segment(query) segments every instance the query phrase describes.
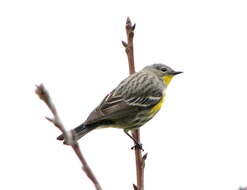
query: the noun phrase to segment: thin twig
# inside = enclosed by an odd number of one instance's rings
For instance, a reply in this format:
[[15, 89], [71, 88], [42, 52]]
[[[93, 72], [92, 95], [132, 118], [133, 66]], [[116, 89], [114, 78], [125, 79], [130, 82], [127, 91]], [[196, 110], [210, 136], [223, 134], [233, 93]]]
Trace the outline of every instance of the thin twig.
[[92, 181], [95, 186], [95, 189], [98, 190], [102, 190], [101, 186], [100, 185], [92, 171], [86, 161], [82, 153], [81, 152], [79, 145], [76, 141], [74, 141], [71, 134], [65, 130], [65, 128], [62, 123], [60, 119], [55, 106], [52, 101], [48, 92], [45, 88], [43, 84], [35, 86], [37, 87], [35, 91], [36, 93], [42, 101], [44, 101], [52, 113], [53, 114], [53, 118], [50, 118], [46, 117], [46, 119], [54, 124], [63, 134], [65, 138], [66, 143], [71, 146], [71, 147], [74, 151], [76, 154], [82, 165], [82, 168], [83, 170], [91, 181]]
[[[129, 73], [131, 74], [135, 73], [134, 56], [134, 49], [133, 44], [134, 30], [136, 25], [134, 23], [133, 26], [129, 17], [127, 19], [125, 28], [126, 28], [127, 39], [127, 43], [123, 41], [122, 40], [122, 44], [125, 48], [126, 53], [128, 58], [129, 68]], [[133, 184], [133, 188], [136, 190], [144, 190], [144, 171], [145, 161], [147, 157], [147, 155], [146, 153], [143, 157], [142, 154], [141, 149], [135, 148], [136, 168], [137, 181], [137, 185]], [[136, 140], [139, 144], [140, 142], [140, 130], [138, 129], [133, 131], [132, 130], [132, 135]]]

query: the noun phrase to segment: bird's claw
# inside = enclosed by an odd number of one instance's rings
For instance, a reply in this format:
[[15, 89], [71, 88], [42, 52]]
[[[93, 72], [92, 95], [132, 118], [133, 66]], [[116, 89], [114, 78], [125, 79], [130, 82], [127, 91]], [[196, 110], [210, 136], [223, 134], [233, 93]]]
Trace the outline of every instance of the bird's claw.
[[134, 149], [138, 149], [144, 151], [144, 150], [141, 143], [136, 143], [132, 148], [131, 146], [132, 151]]

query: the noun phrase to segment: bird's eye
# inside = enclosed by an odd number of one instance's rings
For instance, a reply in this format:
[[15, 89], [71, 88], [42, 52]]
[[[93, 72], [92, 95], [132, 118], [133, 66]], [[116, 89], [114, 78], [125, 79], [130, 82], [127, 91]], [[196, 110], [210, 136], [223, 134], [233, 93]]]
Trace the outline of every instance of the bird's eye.
[[161, 68], [161, 71], [166, 72], [168, 70], [165, 68]]

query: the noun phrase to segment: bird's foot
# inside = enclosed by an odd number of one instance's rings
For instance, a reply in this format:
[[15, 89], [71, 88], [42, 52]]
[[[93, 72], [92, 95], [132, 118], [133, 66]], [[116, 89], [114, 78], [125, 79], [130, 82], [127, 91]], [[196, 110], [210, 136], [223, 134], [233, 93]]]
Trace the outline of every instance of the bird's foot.
[[132, 148], [131, 146], [132, 151], [134, 149], [138, 149], [144, 151], [143, 147], [141, 143], [135, 143], [135, 144]]

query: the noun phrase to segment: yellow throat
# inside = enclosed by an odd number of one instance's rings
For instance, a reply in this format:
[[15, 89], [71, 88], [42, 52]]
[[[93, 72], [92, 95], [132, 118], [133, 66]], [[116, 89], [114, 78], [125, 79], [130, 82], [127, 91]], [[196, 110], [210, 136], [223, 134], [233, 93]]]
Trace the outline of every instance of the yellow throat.
[[[150, 113], [152, 114], [156, 114], [160, 109], [164, 101], [165, 97], [165, 95], [163, 95], [163, 96], [158, 104], [157, 104], [151, 109]], [[163, 77], [163, 81], [167, 87], [171, 81], [173, 77], [173, 75], [168, 75]]]
[[173, 75], [168, 75], [163, 77], [163, 82], [164, 82], [166, 86], [168, 86], [173, 77]]

